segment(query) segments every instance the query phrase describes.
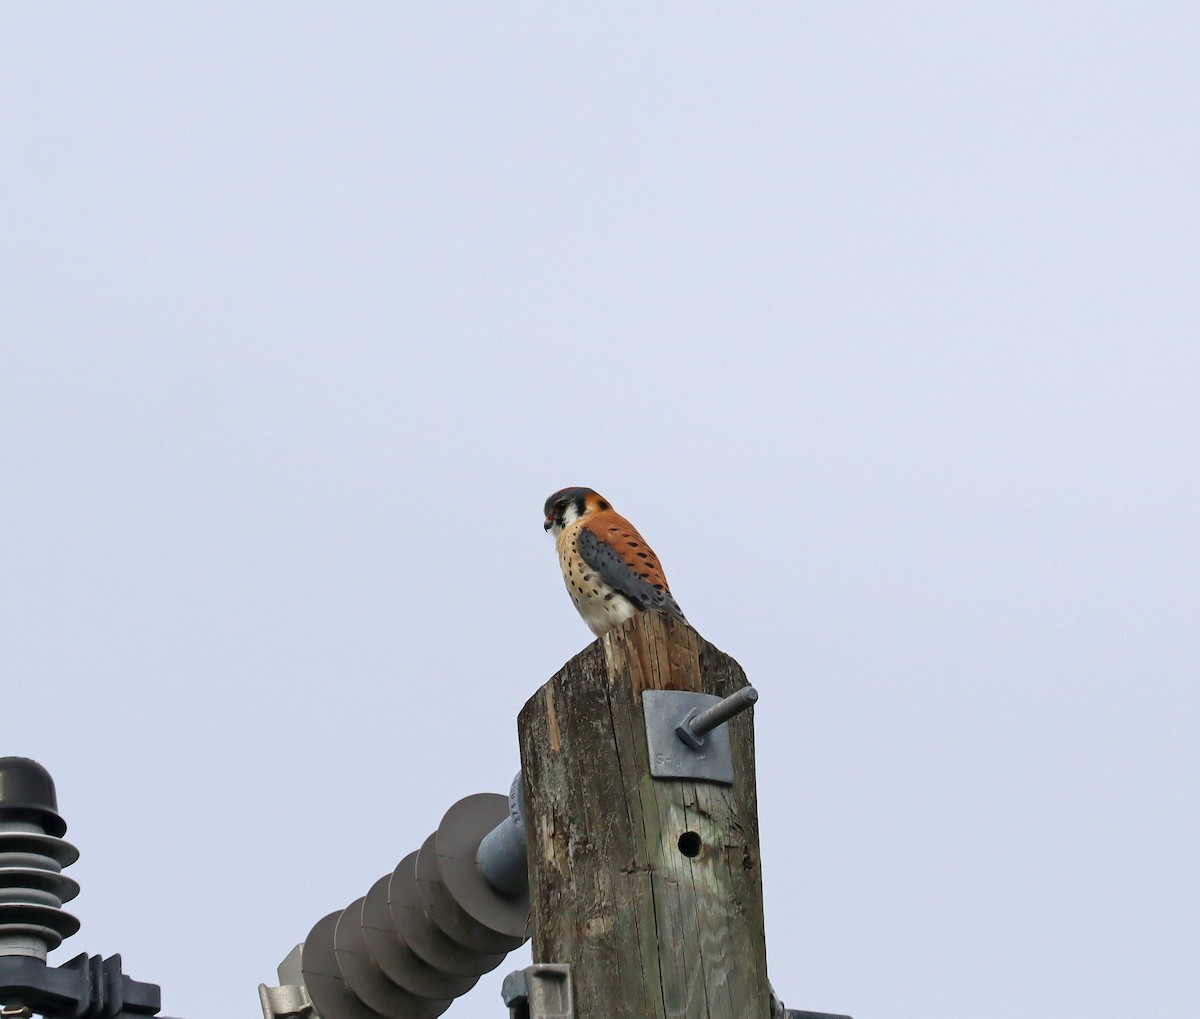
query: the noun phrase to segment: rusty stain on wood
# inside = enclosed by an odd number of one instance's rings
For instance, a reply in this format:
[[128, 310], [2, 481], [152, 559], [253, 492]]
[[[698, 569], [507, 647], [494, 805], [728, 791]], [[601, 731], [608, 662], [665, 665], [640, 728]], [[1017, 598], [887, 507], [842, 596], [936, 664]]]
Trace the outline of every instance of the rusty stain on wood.
[[551, 752], [558, 752], [561, 745], [553, 694], [553, 690], [548, 685], [545, 689], [546, 713], [549, 745]]

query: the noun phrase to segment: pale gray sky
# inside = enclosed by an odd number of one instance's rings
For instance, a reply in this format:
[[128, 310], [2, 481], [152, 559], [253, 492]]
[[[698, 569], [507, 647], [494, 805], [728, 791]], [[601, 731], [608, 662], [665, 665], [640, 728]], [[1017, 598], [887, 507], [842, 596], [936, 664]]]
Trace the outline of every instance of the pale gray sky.
[[[2, 752], [34, 756], [52, 770], [79, 861], [81, 931], [54, 958], [121, 951], [130, 975], [162, 984], [165, 1013], [190, 1019], [254, 1019], [257, 985], [319, 917], [348, 904], [422, 841], [461, 795], [505, 789], [518, 764], [514, 719], [526, 698], [591, 637], [568, 603], [540, 517], [544, 496], [566, 484], [598, 487], [658, 550], [682, 607], [703, 635], [739, 660], [758, 689], [758, 776], [771, 976], [789, 1004], [873, 1019], [1053, 1019], [1195, 1014], [1200, 1009], [1197, 474], [1200, 8], [1183, 4], [362, 5], [5, 3], [0, 11], [2, 529]], [[451, 1018], [497, 1019], [499, 981], [523, 951], [452, 1008]]]

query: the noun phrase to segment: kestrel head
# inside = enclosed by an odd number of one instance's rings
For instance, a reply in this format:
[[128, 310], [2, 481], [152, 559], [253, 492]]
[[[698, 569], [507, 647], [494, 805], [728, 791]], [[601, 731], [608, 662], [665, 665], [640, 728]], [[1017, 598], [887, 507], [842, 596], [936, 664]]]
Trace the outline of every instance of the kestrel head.
[[610, 504], [594, 490], [584, 487], [569, 487], [561, 490], [551, 495], [546, 501], [544, 508], [545, 519], [544, 529], [553, 533], [555, 537], [568, 525], [593, 513], [610, 509]]

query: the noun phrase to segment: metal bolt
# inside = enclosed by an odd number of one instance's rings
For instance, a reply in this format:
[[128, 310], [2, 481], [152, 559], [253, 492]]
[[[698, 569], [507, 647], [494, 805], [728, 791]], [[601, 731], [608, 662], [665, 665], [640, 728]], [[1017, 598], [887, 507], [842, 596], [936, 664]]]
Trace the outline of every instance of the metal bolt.
[[699, 749], [703, 744], [705, 735], [737, 714], [749, 708], [758, 700], [759, 694], [755, 688], [748, 686], [735, 692], [701, 713], [691, 712], [679, 723], [675, 730], [679, 739], [694, 749]]

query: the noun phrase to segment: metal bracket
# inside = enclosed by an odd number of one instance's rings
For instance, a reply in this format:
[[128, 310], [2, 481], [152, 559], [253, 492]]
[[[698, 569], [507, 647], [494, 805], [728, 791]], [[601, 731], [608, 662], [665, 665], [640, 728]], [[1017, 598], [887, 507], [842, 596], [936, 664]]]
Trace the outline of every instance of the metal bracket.
[[264, 1019], [310, 1019], [315, 1013], [306, 989], [303, 985], [286, 984], [274, 987], [263, 984], [259, 984], [260, 1003], [263, 1009]]
[[575, 1019], [570, 964], [536, 964], [507, 974], [503, 982], [501, 994], [505, 1004], [509, 1009], [510, 1019]]
[[682, 779], [732, 785], [734, 781], [732, 751], [729, 730], [724, 724], [734, 715], [750, 707], [759, 697], [754, 687], [746, 687], [727, 698], [697, 692], [645, 690], [642, 697], [652, 777], [663, 779]]
[[847, 1015], [793, 1009], [787, 1008], [772, 986], [768, 984], [770, 992], [770, 1008], [769, 1015], [770, 1019], [852, 1019]]
[[265, 1019], [312, 1019], [316, 1014], [304, 982], [301, 968], [303, 945], [298, 943], [279, 965], [277, 970], [280, 986], [259, 985], [259, 997]]
[[116, 1019], [120, 1016], [155, 1016], [161, 1008], [161, 993], [158, 985], [136, 981], [122, 973], [122, 958], [118, 953], [106, 959], [81, 954], [56, 967], [50, 967], [42, 960], [22, 955], [0, 956], [0, 998], [6, 1006], [24, 1005], [37, 1014], [51, 1018], [88, 1016], [94, 1019]]
[[785, 1019], [851, 1019], [851, 1017], [841, 1014], [822, 1013], [802, 1010], [787, 1009], [784, 1013]]

